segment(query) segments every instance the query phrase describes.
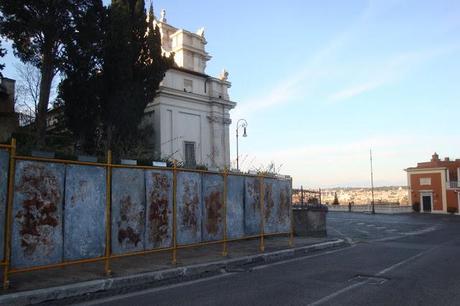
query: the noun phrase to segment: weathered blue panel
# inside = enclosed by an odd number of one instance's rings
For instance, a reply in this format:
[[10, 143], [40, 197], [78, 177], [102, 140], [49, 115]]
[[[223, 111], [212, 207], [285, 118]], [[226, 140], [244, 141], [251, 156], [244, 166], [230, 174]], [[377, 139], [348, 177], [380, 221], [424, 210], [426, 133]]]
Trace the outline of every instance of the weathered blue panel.
[[264, 178], [264, 212], [263, 210], [264, 218], [264, 233], [276, 233], [278, 230], [278, 211], [280, 203], [279, 190], [279, 183], [276, 179], [268, 178]]
[[244, 209], [245, 216], [245, 235], [255, 235], [260, 233], [261, 229], [261, 221], [260, 198], [260, 179], [257, 177], [245, 177], [245, 211]]
[[176, 196], [177, 198], [177, 240], [178, 244], [184, 244], [197, 243], [201, 241], [202, 204], [201, 193], [201, 176], [199, 173], [185, 172], [177, 172], [177, 192]]
[[75, 165], [68, 165], [66, 169], [65, 192], [64, 217], [64, 260], [71, 260], [98, 257], [104, 255], [105, 245], [105, 224], [106, 186], [106, 169], [102, 167]]
[[291, 199], [292, 201], [291, 194], [291, 180], [278, 180], [279, 188], [279, 208], [277, 213], [278, 225], [278, 232], [287, 232], [291, 231]]
[[171, 171], [153, 170], [145, 170], [146, 192], [146, 207], [147, 211], [146, 215], [145, 248], [148, 249], [170, 247], [172, 242], [173, 206], [173, 177]]
[[204, 200], [202, 230], [202, 241], [206, 241], [219, 240], [223, 239], [223, 219], [224, 215], [223, 202], [223, 177], [218, 174], [203, 174], [202, 179], [203, 196]]
[[229, 175], [227, 179], [227, 237], [231, 239], [232, 238], [240, 238], [244, 236], [244, 226], [245, 222], [244, 217], [244, 186], [245, 178], [242, 176], [233, 176]]
[[4, 254], [4, 239], [5, 219], [7, 200], [8, 175], [9, 161], [9, 152], [6, 150], [0, 150], [0, 259], [3, 260]]
[[113, 168], [112, 173], [112, 252], [116, 254], [128, 252], [144, 250], [145, 213], [145, 190], [144, 169]]
[[65, 170], [65, 166], [61, 164], [25, 161], [17, 161], [16, 165], [13, 216], [12, 247], [11, 263], [13, 267], [26, 267], [57, 263], [62, 262], [63, 252], [62, 215]]

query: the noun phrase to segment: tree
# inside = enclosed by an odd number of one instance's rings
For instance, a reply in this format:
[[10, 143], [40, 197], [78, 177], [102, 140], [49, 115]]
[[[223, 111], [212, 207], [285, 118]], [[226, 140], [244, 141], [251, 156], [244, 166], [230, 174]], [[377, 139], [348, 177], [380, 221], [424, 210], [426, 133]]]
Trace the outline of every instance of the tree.
[[[20, 124], [21, 126], [33, 124], [37, 114], [40, 89], [41, 74], [39, 69], [30, 63], [23, 64], [19, 63], [15, 65], [15, 69], [18, 76], [15, 93], [15, 111], [20, 114]], [[50, 96], [54, 96], [54, 84], [51, 85]]]
[[[0, 39], [0, 57], [4, 57], [6, 55], [6, 51], [3, 47], [2, 49], [2, 42]], [[0, 79], [2, 76], [1, 71], [3, 70], [5, 66], [4, 64], [0, 64]]]
[[74, 11], [85, 6], [91, 5], [92, 0], [42, 0], [38, 1], [26, 0], [15, 0], [13, 1], [0, 1], [0, 11], [2, 15], [0, 22], [0, 34], [11, 40], [13, 43], [14, 54], [22, 61], [26, 63], [31, 63], [36, 67], [40, 69], [41, 77], [37, 116], [35, 123], [37, 132], [37, 142], [39, 146], [45, 145], [46, 119], [52, 81], [55, 74], [60, 68], [62, 51], [62, 42], [67, 36], [73, 32], [73, 25], [75, 20]]
[[106, 10], [100, 0], [93, 1], [93, 5], [85, 10], [78, 12], [78, 18], [75, 24], [75, 30], [64, 43], [64, 54], [63, 71], [66, 78], [59, 84], [59, 97], [63, 102], [66, 125], [73, 133], [77, 140], [77, 147], [88, 153], [94, 153], [95, 149], [94, 139], [96, 130], [100, 121], [101, 114], [102, 76], [103, 51], [105, 30], [104, 25], [106, 17]]
[[332, 205], [339, 205], [340, 204], [338, 198], [336, 191], [334, 195], [334, 201], [333, 199]]
[[96, 132], [102, 126], [107, 149], [114, 147], [120, 152], [137, 145], [145, 132], [139, 128], [147, 103], [153, 100], [160, 83], [165, 73], [173, 64], [173, 54], [168, 58], [162, 55], [160, 31], [153, 24], [153, 9], [151, 5], [147, 22], [144, 1], [136, 0], [116, 0], [105, 10], [100, 2], [92, 8], [79, 16], [80, 23], [75, 23], [75, 31], [64, 44], [65, 48], [63, 69], [65, 76], [59, 87], [59, 95], [64, 104], [65, 115], [68, 127], [72, 130], [83, 150], [89, 153], [94, 153], [94, 140]]
[[153, 9], [150, 5], [148, 23], [143, 0], [113, 0], [109, 8], [103, 68], [104, 90], [101, 107], [102, 120], [105, 127], [107, 148], [112, 148], [113, 143], [139, 138], [139, 125], [143, 116], [146, 105], [153, 100], [160, 83], [165, 73], [173, 64], [173, 54], [168, 58], [162, 55], [160, 33], [158, 28], [153, 26]]

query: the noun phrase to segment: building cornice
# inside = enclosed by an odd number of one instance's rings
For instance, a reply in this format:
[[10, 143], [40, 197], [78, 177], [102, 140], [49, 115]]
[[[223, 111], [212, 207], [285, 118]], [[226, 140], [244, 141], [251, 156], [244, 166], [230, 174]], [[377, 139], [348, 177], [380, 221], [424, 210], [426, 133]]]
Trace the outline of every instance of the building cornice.
[[409, 172], [423, 172], [427, 173], [432, 172], [436, 172], [440, 171], [447, 170], [447, 167], [442, 167], [424, 168], [420, 168], [413, 167], [405, 169], [404, 170], [404, 171]]
[[[167, 87], [160, 86], [159, 90], [157, 92], [157, 97], [164, 96], [170, 97], [175, 99], [179, 99], [186, 102], [192, 100], [200, 103], [205, 105], [214, 104], [212, 103], [219, 104], [225, 106], [230, 109], [232, 109], [236, 106], [236, 102], [220, 98], [216, 98], [205, 95], [196, 94], [196, 93], [185, 92], [180, 90], [174, 89]], [[155, 105], [155, 101], [151, 102]]]
[[173, 67], [169, 69], [171, 70], [175, 70], [186, 74], [189, 74], [205, 78], [214, 78], [206, 74], [195, 71], [180, 67], [176, 66]]

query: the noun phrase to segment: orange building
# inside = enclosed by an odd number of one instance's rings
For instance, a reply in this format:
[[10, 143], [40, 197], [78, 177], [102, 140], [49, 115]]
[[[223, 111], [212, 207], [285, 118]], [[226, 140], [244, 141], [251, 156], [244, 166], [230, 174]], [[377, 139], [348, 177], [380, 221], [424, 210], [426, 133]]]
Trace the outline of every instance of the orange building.
[[421, 212], [443, 213], [452, 212], [458, 213], [460, 202], [460, 159], [451, 160], [447, 158], [440, 160], [438, 154], [433, 153], [431, 161], [418, 163], [416, 167], [411, 167], [406, 169], [409, 189], [409, 203], [415, 206], [418, 206]]

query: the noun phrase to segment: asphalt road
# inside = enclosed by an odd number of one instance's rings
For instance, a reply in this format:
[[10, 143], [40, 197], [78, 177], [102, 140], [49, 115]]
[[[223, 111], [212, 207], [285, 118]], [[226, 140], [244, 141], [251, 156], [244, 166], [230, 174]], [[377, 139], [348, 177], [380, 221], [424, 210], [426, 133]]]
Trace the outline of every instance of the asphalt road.
[[329, 235], [342, 237], [353, 243], [350, 247], [322, 252], [309, 256], [264, 266], [260, 266], [244, 271], [223, 274], [216, 277], [115, 296], [90, 302], [91, 305], [278, 305], [460, 305], [460, 216], [426, 215], [416, 214], [389, 216], [348, 213], [328, 213]]

